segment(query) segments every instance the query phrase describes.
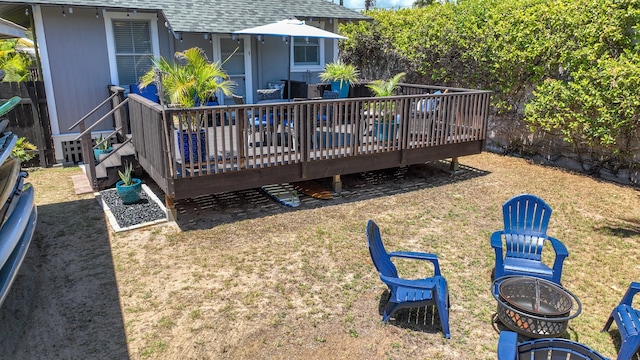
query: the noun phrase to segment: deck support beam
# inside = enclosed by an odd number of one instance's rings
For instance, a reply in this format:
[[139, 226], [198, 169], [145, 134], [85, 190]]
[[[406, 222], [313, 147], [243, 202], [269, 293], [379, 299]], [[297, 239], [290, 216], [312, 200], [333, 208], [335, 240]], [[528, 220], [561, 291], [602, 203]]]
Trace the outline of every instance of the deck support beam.
[[334, 175], [333, 178], [332, 183], [332, 187], [334, 191], [337, 195], [340, 195], [342, 190], [342, 184], [341, 180], [340, 175]]
[[165, 194], [165, 205], [167, 213], [167, 220], [171, 222], [175, 222], [177, 219], [177, 210], [175, 206], [173, 197], [170, 196]]
[[450, 164], [450, 170], [452, 174], [456, 174], [454, 173], [458, 170], [459, 164], [459, 162], [458, 157], [453, 157]]

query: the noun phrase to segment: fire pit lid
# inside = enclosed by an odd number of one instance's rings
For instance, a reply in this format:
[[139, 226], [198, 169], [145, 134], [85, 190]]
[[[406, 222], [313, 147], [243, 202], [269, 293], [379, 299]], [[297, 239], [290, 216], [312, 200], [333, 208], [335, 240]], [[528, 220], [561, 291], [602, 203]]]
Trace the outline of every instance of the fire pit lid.
[[565, 316], [571, 311], [573, 304], [571, 297], [563, 288], [549, 281], [543, 279], [527, 276], [516, 276], [503, 280], [499, 286], [499, 296], [514, 308], [533, 315], [554, 317]]

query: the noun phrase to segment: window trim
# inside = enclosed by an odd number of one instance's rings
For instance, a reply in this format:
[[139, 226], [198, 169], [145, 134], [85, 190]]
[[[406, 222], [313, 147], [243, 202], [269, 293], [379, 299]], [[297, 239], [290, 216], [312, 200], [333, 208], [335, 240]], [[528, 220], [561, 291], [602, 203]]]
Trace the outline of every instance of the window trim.
[[104, 15], [104, 19], [110, 70], [111, 82], [112, 84], [119, 85], [117, 65], [115, 46], [115, 40], [112, 21], [115, 20], [146, 20], [150, 22], [150, 31], [152, 51], [154, 58], [160, 58], [157, 22], [157, 15], [154, 13], [141, 13], [139, 12], [135, 15], [129, 14], [129, 18], [126, 12], [106, 12]]

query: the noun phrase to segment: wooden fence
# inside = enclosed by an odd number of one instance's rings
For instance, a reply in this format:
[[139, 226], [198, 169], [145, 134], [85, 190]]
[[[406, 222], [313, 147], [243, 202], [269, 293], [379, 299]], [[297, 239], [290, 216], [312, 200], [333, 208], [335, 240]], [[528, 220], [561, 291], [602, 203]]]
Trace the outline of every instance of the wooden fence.
[[47, 167], [55, 164], [55, 155], [50, 123], [46, 100], [44, 85], [42, 81], [17, 82], [0, 82], [0, 101], [6, 100], [15, 96], [22, 98], [21, 103], [5, 116], [9, 121], [8, 131], [11, 131], [21, 137], [26, 137], [27, 140], [37, 146], [38, 150], [34, 159], [24, 166], [37, 166]]

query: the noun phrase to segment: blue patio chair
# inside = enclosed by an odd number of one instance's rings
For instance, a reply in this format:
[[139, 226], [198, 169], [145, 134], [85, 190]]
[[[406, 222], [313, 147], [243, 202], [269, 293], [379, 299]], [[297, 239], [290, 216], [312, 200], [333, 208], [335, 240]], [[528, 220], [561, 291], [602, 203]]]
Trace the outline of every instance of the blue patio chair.
[[632, 282], [618, 306], [613, 309], [602, 331], [607, 331], [614, 319], [618, 327], [622, 342], [617, 357], [618, 360], [627, 360], [632, 358], [640, 349], [640, 310], [636, 310], [632, 306], [634, 296], [640, 291], [640, 282]]
[[[560, 284], [563, 262], [568, 255], [568, 251], [562, 242], [546, 234], [547, 229], [552, 210], [544, 201], [533, 195], [524, 194], [513, 197], [503, 204], [504, 230], [494, 232], [491, 237], [491, 245], [494, 249], [496, 258], [494, 273], [494, 279], [509, 275], [522, 275], [538, 277]], [[542, 262], [542, 252], [545, 241], [549, 241], [555, 252], [555, 260], [552, 269]]]
[[[366, 232], [368, 245], [371, 257], [381, 279], [389, 287], [390, 295], [384, 310], [382, 321], [386, 323], [396, 311], [405, 308], [414, 308], [435, 305], [438, 311], [443, 333], [445, 338], [450, 338], [449, 321], [449, 298], [446, 279], [441, 276], [438, 259], [435, 254], [412, 252], [397, 252], [387, 253], [382, 242], [379, 228], [373, 220], [368, 220]], [[399, 277], [396, 267], [391, 261], [391, 257], [428, 261], [432, 263], [434, 270], [433, 276], [421, 279], [404, 279]]]
[[155, 84], [150, 84], [145, 87], [141, 89], [139, 87], [137, 84], [132, 84], [134, 85], [130, 85], [130, 93], [135, 94], [141, 95], [143, 97], [156, 103], [159, 103], [159, 99], [157, 87]]
[[582, 344], [569, 340], [561, 338], [551, 338], [539, 339], [518, 343], [518, 334], [510, 331], [502, 331], [500, 334], [497, 352], [498, 360], [564, 360], [571, 359], [598, 360], [607, 359], [596, 351]]

